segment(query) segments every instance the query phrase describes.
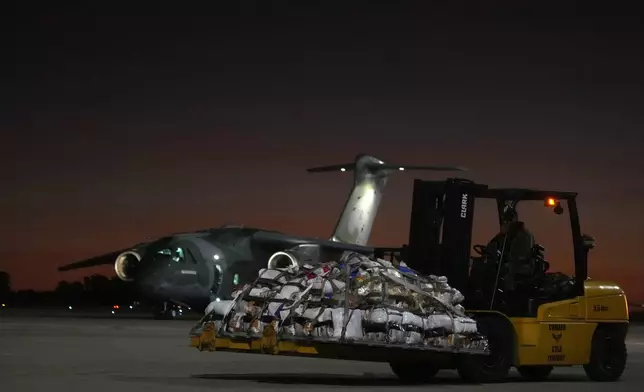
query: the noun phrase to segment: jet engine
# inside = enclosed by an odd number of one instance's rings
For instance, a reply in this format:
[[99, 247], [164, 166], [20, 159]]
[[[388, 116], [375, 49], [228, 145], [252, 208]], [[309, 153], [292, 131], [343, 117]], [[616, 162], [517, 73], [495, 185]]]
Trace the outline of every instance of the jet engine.
[[269, 258], [267, 267], [268, 269], [287, 268], [291, 267], [298, 270], [299, 266], [298, 257], [294, 254], [290, 252], [286, 251], [278, 251]]
[[136, 267], [141, 260], [141, 255], [135, 251], [126, 251], [117, 256], [114, 266], [115, 271], [118, 277], [122, 280], [128, 282], [132, 281], [134, 279], [133, 274]]

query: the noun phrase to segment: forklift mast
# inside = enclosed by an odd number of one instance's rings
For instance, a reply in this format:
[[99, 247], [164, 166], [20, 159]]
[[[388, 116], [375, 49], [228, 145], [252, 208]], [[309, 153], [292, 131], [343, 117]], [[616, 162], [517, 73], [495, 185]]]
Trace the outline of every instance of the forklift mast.
[[487, 186], [475, 183], [469, 180], [457, 178], [450, 178], [445, 181], [426, 181], [415, 179], [414, 184], [407, 259], [407, 265], [421, 274], [428, 275], [446, 276], [451, 286], [465, 291], [469, 275], [474, 207], [477, 194], [485, 190]]

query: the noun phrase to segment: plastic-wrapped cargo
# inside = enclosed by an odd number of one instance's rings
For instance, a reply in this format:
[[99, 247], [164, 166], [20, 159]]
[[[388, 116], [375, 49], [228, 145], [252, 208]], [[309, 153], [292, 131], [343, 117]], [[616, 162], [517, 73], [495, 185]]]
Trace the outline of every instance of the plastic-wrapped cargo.
[[212, 302], [206, 309], [207, 316], [218, 320], [223, 332], [259, 335], [270, 322], [278, 326], [278, 332], [283, 338], [298, 337], [338, 341], [370, 341], [385, 344], [447, 346], [458, 340], [462, 344], [476, 345], [482, 338], [477, 331], [475, 321], [465, 315], [463, 307], [459, 305], [465, 298], [459, 291], [449, 286], [446, 278], [434, 276], [424, 277], [414, 273], [400, 272], [388, 260], [372, 259], [356, 253], [346, 252], [340, 261], [314, 265], [302, 265], [260, 270], [256, 281], [233, 293], [233, 300]]

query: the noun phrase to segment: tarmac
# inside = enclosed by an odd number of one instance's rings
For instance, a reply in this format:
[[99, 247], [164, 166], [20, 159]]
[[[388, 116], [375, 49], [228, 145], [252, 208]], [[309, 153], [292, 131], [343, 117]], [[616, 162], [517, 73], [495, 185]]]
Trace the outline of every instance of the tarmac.
[[164, 321], [130, 318], [92, 318], [9, 316], [0, 314], [0, 383], [2, 391], [17, 392], [61, 390], [90, 392], [171, 391], [269, 391], [302, 390], [313, 392], [325, 390], [344, 391], [399, 390], [462, 390], [527, 391], [547, 387], [549, 391], [562, 391], [572, 388], [588, 392], [611, 388], [621, 391], [640, 391], [644, 381], [644, 325], [632, 324], [628, 337], [629, 359], [627, 371], [619, 382], [607, 384], [588, 381], [580, 367], [555, 369], [549, 381], [538, 383], [524, 382], [514, 371], [507, 383], [471, 386], [462, 383], [455, 371], [441, 371], [433, 384], [408, 386], [397, 380], [386, 364], [214, 352], [201, 352], [189, 346], [188, 332], [194, 321]]

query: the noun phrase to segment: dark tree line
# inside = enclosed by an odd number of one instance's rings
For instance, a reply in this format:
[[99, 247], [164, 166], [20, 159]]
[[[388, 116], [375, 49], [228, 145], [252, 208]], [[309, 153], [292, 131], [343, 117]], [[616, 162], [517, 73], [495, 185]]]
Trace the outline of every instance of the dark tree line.
[[11, 276], [7, 273], [0, 270], [0, 302], [14, 306], [52, 306], [56, 305], [87, 306], [107, 306], [130, 303], [139, 299], [134, 286], [115, 277], [111, 278], [100, 275], [94, 275], [84, 278], [82, 282], [74, 282], [60, 281], [54, 291], [41, 291], [29, 290], [11, 291]]
[[8, 301], [12, 292], [11, 289], [11, 278], [9, 274], [3, 271], [0, 271], [0, 299], [3, 303]]

